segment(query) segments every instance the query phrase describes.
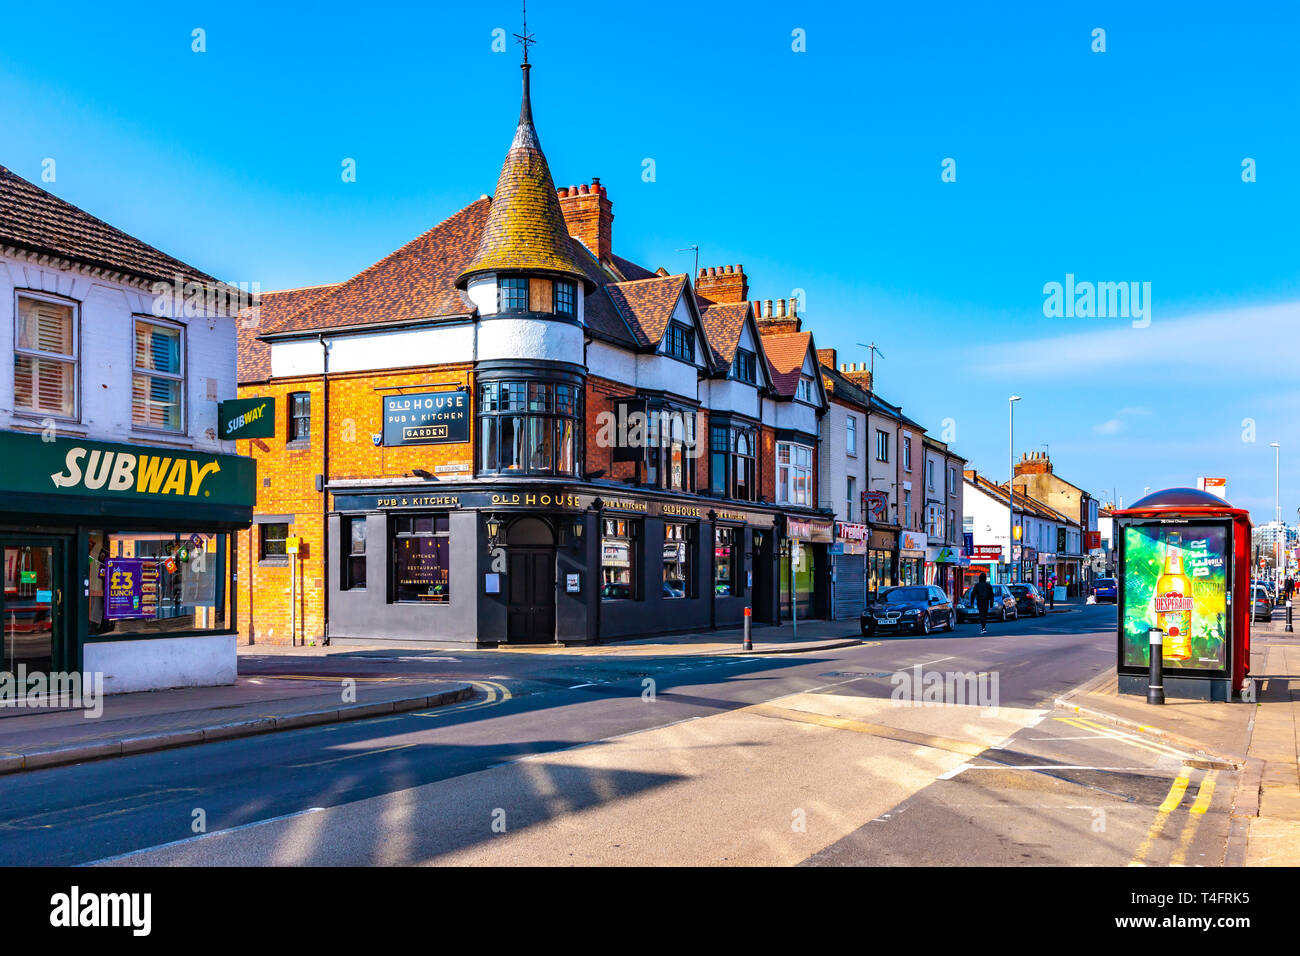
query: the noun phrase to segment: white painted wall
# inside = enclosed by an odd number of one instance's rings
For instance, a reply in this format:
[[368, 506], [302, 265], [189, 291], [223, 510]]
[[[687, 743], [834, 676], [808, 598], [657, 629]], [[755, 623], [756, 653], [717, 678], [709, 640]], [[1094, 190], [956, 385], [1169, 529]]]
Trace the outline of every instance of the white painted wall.
[[86, 644], [84, 650], [84, 672], [103, 672], [105, 693], [119, 693], [193, 686], [216, 686], [234, 684], [237, 676], [236, 635], [198, 635], [186, 637], [130, 640]]
[[[330, 347], [329, 370], [333, 373], [473, 361], [475, 326], [467, 322], [450, 326], [397, 330], [356, 335], [325, 336]], [[271, 348], [271, 367], [273, 377], [323, 374], [323, 356], [320, 342], [312, 338], [275, 341]]]
[[[582, 364], [584, 360], [584, 333], [582, 329], [568, 322], [539, 319], [521, 319], [497, 318], [477, 324], [478, 345], [477, 361], [507, 359], [546, 360]], [[455, 361], [444, 357], [441, 362]]]
[[[234, 453], [235, 443], [217, 440], [217, 401], [236, 398], [236, 318], [219, 314], [179, 315], [174, 320], [185, 327], [186, 393], [186, 432], [174, 435], [132, 428], [133, 315], [153, 317], [155, 300], [150, 289], [96, 278], [80, 270], [60, 270], [27, 262], [19, 257], [0, 256], [0, 350], [7, 355], [0, 363], [0, 428], [41, 429], [41, 422], [14, 413], [13, 349], [16, 326], [16, 290], [33, 289], [75, 300], [78, 316], [80, 422], [57, 424], [61, 434], [83, 436], [93, 440], [174, 445], [217, 453]], [[162, 311], [171, 315], [169, 296]], [[209, 379], [215, 398], [209, 399]]]

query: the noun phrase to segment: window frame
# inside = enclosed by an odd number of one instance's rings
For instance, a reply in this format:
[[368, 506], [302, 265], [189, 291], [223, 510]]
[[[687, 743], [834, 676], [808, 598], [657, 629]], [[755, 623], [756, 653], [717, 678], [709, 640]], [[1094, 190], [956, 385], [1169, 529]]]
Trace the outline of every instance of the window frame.
[[[530, 281], [528, 277], [514, 276], [498, 276], [496, 283], [496, 296], [497, 314], [516, 314], [528, 312], [530, 307]], [[517, 301], [520, 283], [522, 287], [522, 307], [506, 306], [507, 299], [512, 302]]]
[[846, 454], [850, 457], [856, 458], [858, 454], [857, 429], [857, 417], [851, 414], [846, 417]]
[[[668, 583], [668, 562], [663, 562], [663, 576], [660, 592], [662, 600], [681, 600], [696, 598], [695, 575], [695, 550], [697, 524], [693, 522], [664, 521], [662, 525], [663, 533], [663, 542], [665, 546], [671, 541], [679, 541], [683, 544], [682, 551], [683, 557], [681, 562], [683, 570], [683, 593], [679, 596], [671, 596], [663, 594], [662, 586]], [[681, 537], [670, 537], [669, 528], [681, 528]]]
[[[282, 551], [268, 551], [267, 544], [277, 542], [283, 547], [291, 535], [291, 522], [259, 522], [257, 526], [258, 530], [258, 565], [277, 566], [283, 566], [289, 564], [289, 556], [287, 549]], [[283, 538], [273, 538], [268, 535], [268, 529], [284, 527], [285, 531]]]
[[889, 432], [883, 429], [876, 429], [876, 461], [884, 463], [889, 463]]
[[[804, 507], [814, 507], [817, 501], [813, 484], [813, 450], [810, 446], [791, 441], [777, 441], [776, 446], [776, 488], [777, 504], [786, 504]], [[805, 482], [804, 494], [800, 495], [795, 494], [798, 483], [802, 478]], [[800, 452], [807, 453], [808, 461], [806, 465], [800, 462]], [[782, 449], [788, 450], [786, 460], [782, 461]]]
[[[310, 445], [311, 439], [311, 401], [312, 393], [308, 390], [301, 390], [288, 393], [286, 397], [286, 446], [306, 447]], [[303, 396], [306, 400], [306, 435], [299, 434], [296, 423], [305, 418], [295, 413], [295, 400]]]
[[[643, 520], [619, 514], [601, 515], [600, 538], [601, 553], [600, 568], [600, 598], [601, 602], [640, 601], [644, 600], [641, 585], [641, 544], [644, 538], [644, 525]], [[612, 583], [606, 580], [604, 550], [606, 539], [617, 541], [626, 541], [628, 546], [628, 586], [629, 594], [625, 597], [606, 596], [605, 589]], [[611, 525], [613, 531], [622, 533], [611, 533]]]
[[[156, 317], [134, 314], [131, 341], [132, 354], [131, 363], [131, 430], [177, 435], [188, 433], [188, 353], [187, 328], [184, 324]], [[171, 428], [136, 423], [135, 382], [138, 377], [157, 378], [179, 383], [178, 396], [179, 407], [177, 427]], [[136, 363], [138, 352], [137, 341], [141, 323], [178, 332], [178, 361], [179, 373], [168, 373], [140, 368]]]
[[[81, 388], [82, 373], [81, 364], [81, 301], [35, 290], [15, 289], [13, 319], [11, 325], [13, 332], [13, 350], [15, 366], [19, 356], [69, 365], [73, 368], [71, 389], [72, 397], [72, 415], [63, 415], [32, 409], [19, 408], [17, 400], [17, 380], [15, 374], [12, 391], [13, 412], [16, 416], [39, 420], [50, 418], [57, 421], [79, 423], [82, 415]], [[72, 354], [56, 353], [19, 347], [19, 325], [21, 313], [21, 302], [23, 298], [69, 308], [72, 313], [70, 325]], [[37, 385], [33, 381], [33, 400], [36, 404]]]
[[[434, 511], [429, 512], [404, 513], [393, 516], [389, 523], [387, 538], [388, 577], [387, 598], [389, 604], [397, 604], [419, 606], [449, 606], [451, 602], [450, 571], [452, 566], [451, 531], [451, 511]], [[442, 600], [426, 600], [399, 597], [399, 584], [397, 580], [397, 571], [399, 560], [397, 544], [402, 540], [416, 537], [441, 539], [446, 542], [445, 550], [447, 577], [447, 590]], [[431, 531], [416, 530], [416, 521], [430, 520]], [[437, 530], [444, 519], [446, 523], [446, 530]], [[402, 530], [407, 522], [411, 530]]]
[[694, 330], [690, 325], [672, 319], [669, 323], [665, 338], [665, 352], [668, 356], [691, 364], [695, 363], [695, 342]]
[[[357, 516], [344, 516], [343, 521], [343, 534], [341, 538], [341, 548], [346, 545], [347, 549], [340, 560], [342, 576], [340, 590], [347, 591], [367, 590], [367, 577], [366, 568], [368, 545], [367, 527], [368, 523], [366, 514]], [[359, 526], [362, 530], [360, 552], [356, 547], [357, 543], [354, 529]], [[359, 558], [362, 571], [358, 580], [353, 565]]]
[[732, 374], [735, 379], [750, 385], [757, 385], [757, 355], [754, 351], [738, 347], [733, 361]]
[[[577, 318], [577, 292], [576, 283], [564, 280], [553, 280], [553, 304], [554, 314], [573, 318]], [[567, 298], [570, 307], [566, 309], [561, 308], [562, 298]]]
[[[476, 475], [529, 476], [580, 478], [584, 467], [584, 389], [581, 383], [558, 377], [510, 375], [479, 381], [474, 455]], [[543, 445], [547, 450], [549, 465], [541, 468], [533, 466]], [[505, 461], [521, 461], [519, 467], [503, 467]], [[563, 461], [568, 461], [572, 468], [560, 468]], [[508, 442], [511, 454], [503, 454]]]
[[[714, 598], [732, 598], [745, 596], [742, 584], [738, 559], [743, 559], [744, 528], [730, 525], [714, 525], [714, 554], [712, 583]], [[726, 580], [727, 591], [724, 595], [717, 590], [720, 583], [724, 583], [717, 575], [719, 565], [717, 553], [723, 546], [722, 541], [724, 534], [726, 538], [728, 576]]]

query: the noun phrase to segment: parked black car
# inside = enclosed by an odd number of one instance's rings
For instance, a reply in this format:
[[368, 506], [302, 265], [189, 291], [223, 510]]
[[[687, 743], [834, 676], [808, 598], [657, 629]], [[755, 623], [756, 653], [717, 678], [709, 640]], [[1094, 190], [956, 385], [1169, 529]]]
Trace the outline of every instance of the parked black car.
[[861, 616], [861, 631], [864, 636], [910, 631], [914, 633], [929, 634], [936, 628], [953, 630], [957, 622], [957, 614], [947, 596], [938, 586], [904, 585], [882, 589], [876, 600], [865, 608]]
[[[989, 611], [988, 619], [1004, 621], [1019, 619], [1019, 612], [1016, 599], [1006, 584], [992, 584], [994, 598]], [[956, 608], [959, 620], [978, 620], [979, 612], [971, 598], [972, 588], [968, 588], [958, 603]]]
[[1031, 617], [1042, 616], [1047, 613], [1046, 602], [1040, 590], [1033, 584], [1026, 583], [1024, 584], [1013, 584], [1008, 587], [1016, 600], [1017, 608], [1017, 616], [1023, 614]]

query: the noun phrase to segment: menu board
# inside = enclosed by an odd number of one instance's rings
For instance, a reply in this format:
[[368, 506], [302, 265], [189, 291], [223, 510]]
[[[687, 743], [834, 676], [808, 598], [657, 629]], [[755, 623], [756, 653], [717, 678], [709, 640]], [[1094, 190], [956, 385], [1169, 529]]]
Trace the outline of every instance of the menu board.
[[159, 572], [157, 560], [142, 558], [109, 558], [107, 562], [105, 602], [105, 618], [109, 620], [138, 619], [154, 619], [157, 614]]

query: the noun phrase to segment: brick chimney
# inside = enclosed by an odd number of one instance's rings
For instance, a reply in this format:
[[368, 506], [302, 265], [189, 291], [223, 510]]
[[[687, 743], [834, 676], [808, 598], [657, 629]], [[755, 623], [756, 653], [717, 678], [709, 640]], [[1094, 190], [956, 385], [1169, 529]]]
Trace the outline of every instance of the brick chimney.
[[1052, 473], [1052, 464], [1046, 452], [1033, 452], [1031, 453], [1023, 453], [1021, 460], [1015, 464], [1015, 476], [1023, 475], [1048, 474]]
[[755, 300], [752, 304], [761, 335], [792, 333], [800, 332], [802, 324], [797, 311], [797, 298], [772, 300]]
[[820, 365], [833, 369], [837, 368], [837, 352], [835, 348], [817, 349], [818, 361]]
[[696, 294], [702, 298], [719, 303], [739, 303], [747, 301], [748, 287], [747, 278], [741, 264], [724, 266], [701, 268], [695, 284]]
[[605, 263], [610, 260], [612, 252], [612, 206], [598, 177], [593, 177], [591, 184], [558, 188], [557, 193], [570, 235], [580, 240], [597, 259]]
[[845, 363], [838, 366], [841, 375], [848, 379], [860, 388], [870, 391], [872, 387], [872, 374], [866, 363]]

